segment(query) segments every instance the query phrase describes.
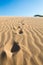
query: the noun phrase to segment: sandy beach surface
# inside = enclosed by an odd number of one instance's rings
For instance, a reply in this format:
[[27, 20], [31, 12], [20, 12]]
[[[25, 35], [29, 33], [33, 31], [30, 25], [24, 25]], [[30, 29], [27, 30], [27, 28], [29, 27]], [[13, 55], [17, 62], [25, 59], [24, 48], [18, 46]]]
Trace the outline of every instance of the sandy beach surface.
[[37, 18], [33, 17], [0, 17], [0, 65], [43, 65], [43, 17], [35, 17]]

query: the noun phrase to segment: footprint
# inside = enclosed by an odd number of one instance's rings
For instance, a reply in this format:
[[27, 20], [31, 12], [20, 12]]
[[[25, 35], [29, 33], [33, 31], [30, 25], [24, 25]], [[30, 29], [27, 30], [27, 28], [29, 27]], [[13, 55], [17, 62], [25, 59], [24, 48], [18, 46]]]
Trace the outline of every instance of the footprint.
[[24, 23], [21, 24], [24, 25]]
[[12, 53], [17, 52], [20, 50], [20, 47], [17, 42], [16, 43], [14, 40], [13, 45], [11, 49], [11, 51]]
[[17, 27], [20, 28], [20, 26]]
[[2, 51], [1, 55], [1, 59], [3, 59], [7, 58], [6, 52], [4, 51]]
[[20, 29], [19, 34], [22, 34], [23, 33], [22, 29]]

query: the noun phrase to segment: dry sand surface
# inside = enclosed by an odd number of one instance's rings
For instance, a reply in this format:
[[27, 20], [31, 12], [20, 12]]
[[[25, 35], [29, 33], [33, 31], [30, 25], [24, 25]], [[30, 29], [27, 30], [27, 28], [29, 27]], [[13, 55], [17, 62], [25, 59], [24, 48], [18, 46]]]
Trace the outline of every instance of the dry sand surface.
[[43, 65], [43, 18], [42, 17], [40, 18], [36, 17], [38, 18], [32, 17], [34, 18], [30, 17], [0, 17], [0, 65]]

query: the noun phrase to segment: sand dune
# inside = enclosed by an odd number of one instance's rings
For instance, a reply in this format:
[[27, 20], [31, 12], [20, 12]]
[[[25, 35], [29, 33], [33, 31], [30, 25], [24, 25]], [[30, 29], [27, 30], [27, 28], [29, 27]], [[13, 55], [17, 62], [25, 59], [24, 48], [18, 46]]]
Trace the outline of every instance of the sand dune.
[[27, 17], [0, 17], [0, 65], [43, 65], [43, 18], [42, 17], [40, 18], [37, 17], [36, 19], [35, 17], [33, 18], [29, 17], [31, 18]]

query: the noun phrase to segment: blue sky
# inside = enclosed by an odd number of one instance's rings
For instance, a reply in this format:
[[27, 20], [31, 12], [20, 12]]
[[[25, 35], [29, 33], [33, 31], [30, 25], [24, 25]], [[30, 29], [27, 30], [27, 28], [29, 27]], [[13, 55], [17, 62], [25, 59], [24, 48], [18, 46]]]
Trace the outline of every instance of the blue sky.
[[0, 16], [32, 16], [36, 14], [38, 14], [43, 15], [43, 0], [0, 0]]

